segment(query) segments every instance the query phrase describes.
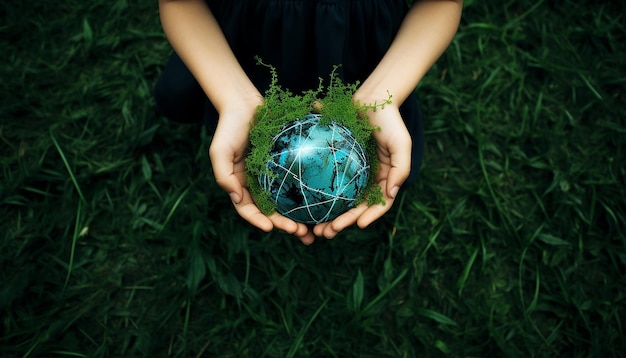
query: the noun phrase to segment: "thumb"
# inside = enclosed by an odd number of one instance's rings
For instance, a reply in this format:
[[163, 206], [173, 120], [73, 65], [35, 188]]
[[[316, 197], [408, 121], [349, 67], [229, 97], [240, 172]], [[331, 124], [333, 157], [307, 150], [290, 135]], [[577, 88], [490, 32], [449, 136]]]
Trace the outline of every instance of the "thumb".
[[411, 155], [410, 144], [409, 149], [400, 151], [394, 154], [391, 159], [391, 164], [392, 164], [387, 177], [386, 188], [387, 195], [391, 198], [395, 198], [404, 182], [408, 178], [411, 168]]

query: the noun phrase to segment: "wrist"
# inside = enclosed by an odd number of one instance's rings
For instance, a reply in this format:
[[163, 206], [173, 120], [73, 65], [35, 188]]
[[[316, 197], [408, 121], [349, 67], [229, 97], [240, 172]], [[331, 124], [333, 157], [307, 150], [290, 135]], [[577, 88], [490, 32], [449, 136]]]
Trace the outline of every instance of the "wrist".
[[388, 90], [372, 89], [361, 86], [356, 91], [353, 96], [353, 102], [362, 106], [382, 105], [391, 101], [393, 104], [393, 96]]
[[386, 90], [373, 90], [375, 91], [363, 90], [360, 88], [353, 94], [353, 103], [362, 110], [370, 117], [372, 116], [374, 112], [379, 111], [385, 108], [393, 108], [399, 106], [395, 103], [395, 99], [392, 94], [392, 93]]
[[239, 118], [242, 120], [248, 121], [253, 120], [254, 115], [258, 107], [263, 104], [264, 100], [260, 93], [257, 91], [252, 91], [239, 95], [235, 95], [231, 97], [226, 101], [219, 103], [214, 103], [216, 109], [221, 117], [225, 116]]

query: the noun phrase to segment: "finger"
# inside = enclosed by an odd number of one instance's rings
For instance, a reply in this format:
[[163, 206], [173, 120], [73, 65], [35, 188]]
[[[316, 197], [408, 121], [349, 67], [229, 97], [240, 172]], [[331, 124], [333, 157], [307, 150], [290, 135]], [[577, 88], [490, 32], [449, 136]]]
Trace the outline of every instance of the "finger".
[[306, 224], [296, 222], [277, 213], [274, 213], [268, 217], [273, 223], [275, 228], [282, 230], [297, 237], [303, 244], [308, 245], [312, 244], [314, 242], [315, 238], [314, 234], [311, 232]]
[[323, 107], [323, 104], [319, 101], [317, 100], [312, 103], [311, 109], [313, 113], [320, 113]]
[[211, 161], [215, 178], [217, 183], [222, 189], [228, 193], [234, 204], [238, 204], [241, 203], [244, 197], [244, 189], [240, 177], [237, 176], [235, 169], [234, 158], [230, 156], [224, 156], [222, 151], [216, 146], [212, 146], [209, 150], [209, 154]]
[[243, 193], [243, 197], [240, 203], [233, 203], [238, 214], [245, 220], [256, 227], [266, 232], [270, 231], [274, 228], [274, 224], [267, 216], [262, 213], [254, 203], [248, 191], [244, 189]]
[[361, 214], [368, 206], [364, 203], [349, 210], [336, 218], [332, 221], [327, 223], [319, 224], [313, 229], [317, 236], [322, 236], [328, 239], [334, 238], [339, 232], [352, 225], [356, 222], [358, 218]]
[[316, 224], [313, 228], [313, 234], [318, 237], [322, 237], [323, 235], [324, 230], [326, 226], [330, 225], [330, 222], [324, 222], [322, 223]]
[[363, 229], [367, 227], [372, 223], [377, 220], [390, 210], [392, 206], [394, 199], [388, 198], [384, 204], [376, 204], [369, 207], [360, 215], [356, 223], [359, 228]]
[[[365, 208], [365, 209], [359, 216], [356, 223], [359, 228], [363, 229], [370, 225], [373, 222], [380, 218], [392, 208], [395, 198], [387, 195], [383, 194], [383, 202]], [[384, 181], [380, 183], [381, 187], [384, 187], [386, 183]]]
[[311, 245], [315, 240], [315, 235], [311, 232], [308, 230], [307, 229], [307, 233], [301, 236], [298, 236], [302, 244], [307, 245]]
[[367, 203], [363, 203], [345, 212], [330, 223], [330, 228], [327, 228], [326, 233], [334, 232], [335, 234], [354, 224], [362, 214], [367, 208]]
[[395, 198], [401, 186], [408, 177], [411, 169], [411, 157], [410, 142], [409, 145], [409, 150], [401, 150], [391, 154], [391, 167], [387, 174], [385, 186], [380, 186], [385, 188], [386, 194], [389, 198]]
[[298, 223], [298, 228], [296, 232], [292, 234], [298, 237], [303, 237], [309, 235], [313, 235], [313, 234], [308, 225], [302, 223]]
[[268, 216], [268, 218], [272, 223], [275, 228], [283, 231], [289, 234], [295, 235], [300, 232], [301, 233], [304, 231], [298, 226], [304, 224], [299, 224], [292, 220], [275, 212]]

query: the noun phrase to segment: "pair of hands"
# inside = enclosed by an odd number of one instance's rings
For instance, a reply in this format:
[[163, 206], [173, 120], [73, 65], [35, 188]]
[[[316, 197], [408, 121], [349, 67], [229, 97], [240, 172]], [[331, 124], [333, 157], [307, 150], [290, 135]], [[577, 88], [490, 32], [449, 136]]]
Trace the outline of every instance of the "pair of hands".
[[308, 245], [313, 243], [316, 237], [331, 239], [344, 229], [355, 224], [361, 228], [365, 228], [390, 210], [401, 185], [409, 175], [411, 165], [411, 138], [401, 117], [397, 106], [392, 104], [367, 113], [371, 125], [379, 127], [381, 131], [374, 131], [374, 136], [377, 142], [377, 151], [380, 164], [375, 179], [382, 189], [385, 204], [368, 205], [363, 203], [349, 210], [332, 221], [318, 224], [311, 228], [305, 224], [296, 222], [275, 212], [267, 217], [257, 207], [247, 187], [245, 169], [246, 150], [248, 145], [251, 118], [253, 118], [256, 105], [233, 106], [231, 110], [226, 110], [221, 113], [215, 133], [209, 149], [209, 153], [217, 183], [228, 193], [235, 208], [239, 215], [254, 226], [266, 232], [277, 229], [298, 237], [302, 243]]

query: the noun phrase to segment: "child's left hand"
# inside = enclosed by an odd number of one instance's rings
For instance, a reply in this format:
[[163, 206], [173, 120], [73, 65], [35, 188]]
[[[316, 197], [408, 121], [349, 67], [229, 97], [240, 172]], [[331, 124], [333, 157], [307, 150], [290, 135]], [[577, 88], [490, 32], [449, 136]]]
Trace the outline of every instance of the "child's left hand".
[[409, 175], [411, 168], [411, 158], [412, 140], [396, 105], [390, 104], [381, 109], [368, 112], [370, 125], [379, 127], [381, 131], [374, 131], [374, 136], [377, 142], [377, 151], [380, 164], [375, 180], [381, 187], [385, 204], [377, 204], [370, 206], [366, 203], [362, 203], [346, 212], [330, 222], [318, 224], [312, 229], [316, 236], [323, 236], [329, 239], [333, 238], [342, 230], [356, 223], [361, 229], [366, 227], [390, 210], [401, 186]]

